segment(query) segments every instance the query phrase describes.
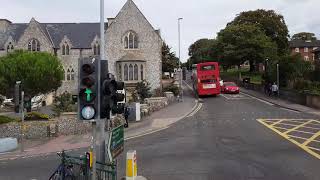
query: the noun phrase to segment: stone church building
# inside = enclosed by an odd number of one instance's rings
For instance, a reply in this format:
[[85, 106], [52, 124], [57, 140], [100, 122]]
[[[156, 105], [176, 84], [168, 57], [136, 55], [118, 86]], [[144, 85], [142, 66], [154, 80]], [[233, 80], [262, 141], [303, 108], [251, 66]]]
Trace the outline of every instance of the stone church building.
[[[5, 19], [0, 19], [0, 56], [3, 56], [15, 49], [22, 49], [30, 51], [43, 51], [51, 53], [58, 57], [62, 62], [65, 74], [62, 86], [58, 89], [57, 94], [67, 91], [73, 94], [77, 94], [78, 58], [96, 56], [100, 54], [100, 23], [39, 23], [33, 17], [29, 23], [14, 23]], [[136, 83], [142, 80], [148, 81], [153, 90], [160, 88], [161, 78], [161, 54], [162, 40], [160, 36], [159, 30], [155, 30], [132, 0], [128, 0], [122, 8], [115, 18], [108, 18], [105, 24], [105, 45], [106, 59], [108, 60], [109, 72], [115, 75], [116, 79], [124, 81], [127, 87], [134, 87]]]

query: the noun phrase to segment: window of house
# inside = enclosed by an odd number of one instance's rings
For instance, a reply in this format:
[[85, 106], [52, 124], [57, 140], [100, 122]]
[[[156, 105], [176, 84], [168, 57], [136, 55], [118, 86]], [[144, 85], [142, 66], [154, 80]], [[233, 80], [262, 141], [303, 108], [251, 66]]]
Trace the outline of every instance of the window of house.
[[37, 39], [33, 39], [29, 41], [28, 46], [28, 51], [40, 51], [40, 43]]
[[299, 53], [299, 48], [295, 48], [295, 52]]
[[70, 66], [67, 71], [67, 79], [66, 77], [67, 81], [71, 81], [75, 80], [75, 73], [74, 69]]
[[7, 52], [9, 52], [13, 50], [14, 48], [14, 47], [10, 41], [7, 47]]
[[124, 81], [128, 81], [128, 66], [126, 63], [124, 66]]
[[71, 72], [69, 68], [67, 71], [67, 81], [70, 81], [71, 79]]
[[142, 63], [140, 68], [141, 78], [140, 76], [141, 80], [144, 80], [144, 69]]
[[304, 50], [304, 52], [308, 52], [308, 47], [305, 47]]
[[120, 81], [122, 81], [122, 67], [120, 63], [118, 66], [118, 76]]
[[134, 66], [134, 80], [138, 80], [138, 66], [136, 63]]
[[127, 49], [138, 49], [138, 39], [137, 35], [133, 32], [132, 33], [131, 31], [127, 33], [124, 38], [124, 48]]
[[98, 41], [97, 40], [93, 46], [93, 51], [94, 55], [100, 55], [100, 45]]
[[129, 80], [132, 81], [133, 79], [133, 67], [131, 63], [129, 66]]
[[71, 71], [71, 80], [75, 80], [75, 73], [73, 68]]
[[309, 56], [304, 56], [304, 60], [307, 61], [309, 61]]
[[62, 48], [62, 55], [70, 55], [70, 48], [67, 42], [66, 42], [62, 45], [61, 50]]

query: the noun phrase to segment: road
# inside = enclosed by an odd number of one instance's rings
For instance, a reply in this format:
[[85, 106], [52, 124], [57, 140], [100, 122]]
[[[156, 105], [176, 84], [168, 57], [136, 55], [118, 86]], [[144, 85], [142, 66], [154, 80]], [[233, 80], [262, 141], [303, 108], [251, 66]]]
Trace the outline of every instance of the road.
[[[238, 95], [223, 95], [216, 97], [204, 97], [201, 109], [195, 114], [180, 121], [169, 128], [159, 132], [125, 142], [125, 151], [132, 149], [137, 150], [138, 166], [138, 173], [152, 180], [216, 180], [282, 180], [286, 179], [295, 180], [319, 180], [320, 174], [319, 168], [320, 164], [319, 159], [288, 139], [284, 138], [271, 127], [266, 125], [276, 122], [273, 126], [282, 122], [297, 122], [312, 123], [313, 130], [317, 128], [319, 117], [284, 109], [242, 94]], [[0, 161], [0, 180], [7, 180], [36, 179], [41, 180], [46, 178], [58, 163], [58, 158], [54, 155], [6, 161]], [[121, 155], [119, 159], [119, 177], [124, 175], [125, 155]], [[300, 133], [297, 137], [308, 139], [318, 132], [314, 130], [314, 134], [307, 137]], [[299, 128], [292, 128], [291, 133]]]

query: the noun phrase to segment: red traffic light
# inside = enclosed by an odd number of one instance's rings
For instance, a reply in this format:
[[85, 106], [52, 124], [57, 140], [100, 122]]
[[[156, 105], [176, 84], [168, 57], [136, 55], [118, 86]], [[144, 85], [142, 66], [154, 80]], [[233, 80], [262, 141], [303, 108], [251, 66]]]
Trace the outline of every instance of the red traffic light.
[[95, 80], [91, 77], [89, 76], [82, 79], [82, 85], [83, 85], [89, 88], [93, 86], [95, 84]]
[[92, 64], [83, 64], [82, 67], [82, 71], [87, 74], [93, 74], [91, 73], [95, 72], [95, 66]]

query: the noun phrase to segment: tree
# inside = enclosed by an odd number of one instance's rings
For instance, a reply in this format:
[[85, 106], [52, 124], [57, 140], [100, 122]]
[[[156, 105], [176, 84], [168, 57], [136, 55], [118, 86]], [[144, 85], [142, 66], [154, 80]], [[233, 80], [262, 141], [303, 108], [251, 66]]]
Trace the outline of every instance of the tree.
[[42, 52], [30, 52], [19, 50], [8, 54], [8, 55], [0, 58], [0, 93], [9, 97], [12, 97], [14, 88], [16, 81], [21, 81], [24, 91], [27, 96], [33, 97], [40, 94], [45, 94], [57, 90], [61, 86], [63, 77], [64, 75], [62, 66], [59, 60], [54, 56], [48, 53]]
[[173, 72], [174, 70], [174, 68], [178, 68], [179, 62], [179, 60], [173, 52], [171, 52], [171, 48], [165, 43], [163, 43], [162, 50], [162, 72]]
[[263, 30], [267, 36], [271, 38], [272, 41], [276, 42], [278, 49], [278, 55], [284, 55], [288, 53], [288, 46], [289, 48], [288, 42], [289, 34], [288, 29], [283, 16], [281, 14], [277, 14], [276, 12], [272, 10], [267, 10], [260, 9], [253, 11], [241, 12], [232, 22], [228, 23], [227, 27], [228, 26], [235, 25], [248, 24], [252, 24], [257, 26]]
[[294, 34], [291, 39], [294, 40], [317, 40], [317, 38], [316, 38], [314, 33], [306, 32], [299, 32], [301, 33]]
[[277, 48], [276, 44], [272, 41], [270, 37], [266, 36], [264, 32], [258, 26], [250, 24], [238, 24], [234, 25], [230, 25], [225, 28], [219, 32], [217, 38], [218, 42], [217, 49], [221, 60], [221, 64], [225, 66], [238, 65], [238, 66], [242, 64], [246, 61], [250, 61], [250, 71], [254, 71], [254, 64], [264, 62], [266, 58], [274, 60], [277, 59]]
[[191, 45], [190, 44], [189, 50], [189, 54], [192, 64], [196, 64], [201, 62], [212, 61], [214, 58], [215, 60], [216, 46], [216, 40], [214, 39], [199, 39]]

